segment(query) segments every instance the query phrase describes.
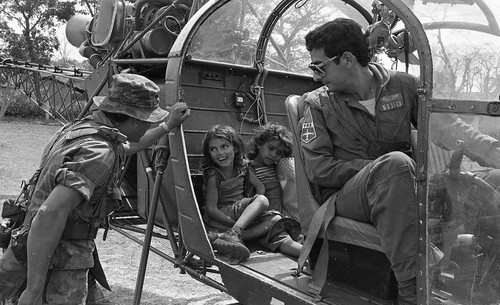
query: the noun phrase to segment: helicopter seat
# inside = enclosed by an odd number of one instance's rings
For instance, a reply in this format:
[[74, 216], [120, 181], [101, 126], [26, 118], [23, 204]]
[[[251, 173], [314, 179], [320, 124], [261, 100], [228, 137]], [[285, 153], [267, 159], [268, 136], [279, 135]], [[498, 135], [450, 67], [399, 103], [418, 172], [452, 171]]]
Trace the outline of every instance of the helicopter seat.
[[[310, 240], [313, 244], [308, 256], [312, 269], [327, 270], [327, 280], [344, 283], [384, 299], [390, 299], [394, 298], [396, 291], [395, 279], [388, 260], [381, 246], [381, 242], [378, 232], [372, 224], [365, 223], [335, 215], [328, 225], [325, 232], [323, 223], [325, 216], [328, 217], [329, 209], [333, 207], [335, 198], [330, 198], [331, 202], [319, 203], [314, 194], [314, 186], [308, 180], [304, 167], [302, 154], [299, 148], [295, 145], [294, 152], [296, 181], [299, 212], [302, 231], [306, 238], [306, 248], [308, 235], [312, 235], [315, 240]], [[288, 117], [295, 143], [299, 143], [301, 132], [298, 125], [304, 110], [304, 106], [299, 95], [290, 95], [285, 102]], [[315, 268], [315, 264], [325, 263], [320, 256], [322, 245], [325, 237], [328, 241], [328, 266], [322, 266]], [[299, 268], [301, 263], [302, 256], [299, 260]], [[315, 232], [315, 228], [320, 230]]]
[[[335, 216], [332, 226], [333, 228], [327, 233], [330, 239], [338, 241], [360, 246], [378, 251], [382, 251], [380, 239], [374, 226], [369, 224], [360, 222], [347, 218], [339, 216]], [[301, 220], [301, 225], [305, 234], [314, 215], [320, 206], [314, 195], [313, 187], [307, 178], [304, 168], [303, 157], [298, 146], [294, 151], [298, 198], [299, 202], [299, 212]], [[302, 117], [303, 105], [300, 105], [300, 96], [296, 95], [287, 97], [286, 106], [295, 143], [299, 143], [300, 139], [300, 131], [298, 125], [300, 118]]]

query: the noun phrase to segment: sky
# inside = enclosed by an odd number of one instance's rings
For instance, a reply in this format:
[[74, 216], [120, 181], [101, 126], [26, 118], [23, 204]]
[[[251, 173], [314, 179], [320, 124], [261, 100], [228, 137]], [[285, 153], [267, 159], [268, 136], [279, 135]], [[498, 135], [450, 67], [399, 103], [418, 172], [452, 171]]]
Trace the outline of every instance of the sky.
[[86, 60], [86, 58], [80, 55], [78, 49], [69, 43], [67, 39], [65, 34], [66, 24], [64, 24], [57, 29], [57, 36], [60, 42], [60, 47], [59, 51], [56, 51], [54, 55], [54, 59], [59, 59], [63, 57], [63, 56], [69, 58], [74, 59], [78, 61], [82, 61]]

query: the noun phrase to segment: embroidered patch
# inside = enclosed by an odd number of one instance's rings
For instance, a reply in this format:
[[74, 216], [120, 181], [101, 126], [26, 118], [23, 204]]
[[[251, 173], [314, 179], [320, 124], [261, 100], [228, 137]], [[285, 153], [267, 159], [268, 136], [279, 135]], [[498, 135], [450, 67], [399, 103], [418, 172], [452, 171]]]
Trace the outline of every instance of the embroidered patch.
[[379, 108], [381, 112], [387, 111], [399, 108], [401, 108], [404, 106], [404, 102], [400, 93], [399, 93], [391, 95], [385, 96], [380, 99], [380, 104]]
[[310, 107], [307, 107], [304, 116], [302, 124], [301, 137], [301, 141], [305, 143], [309, 143], [311, 141], [316, 138], [316, 133], [312, 116], [310, 109]]

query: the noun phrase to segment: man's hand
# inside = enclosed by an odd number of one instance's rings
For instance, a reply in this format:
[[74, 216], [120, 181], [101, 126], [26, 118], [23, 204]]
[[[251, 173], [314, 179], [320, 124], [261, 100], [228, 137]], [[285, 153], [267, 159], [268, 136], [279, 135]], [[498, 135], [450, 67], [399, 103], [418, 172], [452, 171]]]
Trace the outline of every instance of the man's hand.
[[173, 105], [167, 118], [167, 124], [169, 128], [170, 129], [174, 128], [182, 124], [190, 115], [190, 109], [188, 109], [188, 107], [186, 103], [182, 102], [178, 102]]

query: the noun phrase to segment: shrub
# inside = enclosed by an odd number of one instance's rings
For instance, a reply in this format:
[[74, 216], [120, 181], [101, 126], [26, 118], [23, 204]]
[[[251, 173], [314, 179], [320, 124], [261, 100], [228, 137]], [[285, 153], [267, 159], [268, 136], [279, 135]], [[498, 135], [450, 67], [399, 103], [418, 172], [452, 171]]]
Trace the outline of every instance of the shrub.
[[27, 97], [22, 95], [15, 98], [12, 102], [7, 108], [5, 115], [8, 116], [13, 116], [25, 118], [45, 118], [45, 112], [37, 105], [33, 102]]

